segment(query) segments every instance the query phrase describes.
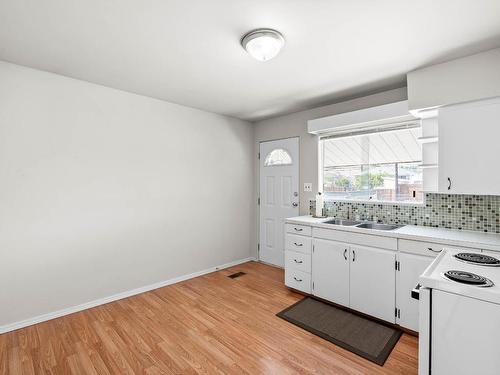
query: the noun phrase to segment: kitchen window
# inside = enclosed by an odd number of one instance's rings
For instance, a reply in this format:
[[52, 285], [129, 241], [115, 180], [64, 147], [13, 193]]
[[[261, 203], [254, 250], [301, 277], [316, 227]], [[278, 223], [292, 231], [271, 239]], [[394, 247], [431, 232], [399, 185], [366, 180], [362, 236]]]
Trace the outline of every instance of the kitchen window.
[[418, 140], [421, 135], [421, 128], [419, 123], [408, 123], [354, 131], [333, 133], [320, 138], [320, 156], [322, 164], [321, 170], [324, 196], [325, 200], [342, 200], [376, 202], [423, 203], [423, 175], [421, 167], [422, 161], [422, 147]]

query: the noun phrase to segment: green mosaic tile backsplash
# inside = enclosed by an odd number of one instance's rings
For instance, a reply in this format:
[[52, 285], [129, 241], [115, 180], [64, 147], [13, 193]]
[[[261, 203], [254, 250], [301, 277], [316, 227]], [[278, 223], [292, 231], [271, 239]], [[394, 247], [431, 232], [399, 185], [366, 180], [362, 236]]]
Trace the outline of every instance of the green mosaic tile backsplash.
[[[325, 202], [325, 208], [328, 216], [340, 218], [347, 218], [348, 214], [351, 219], [358, 215], [361, 220], [371, 220], [375, 217], [382, 223], [426, 226], [453, 229], [500, 233], [500, 196], [464, 195], [454, 195], [426, 193], [424, 205], [407, 205], [366, 203], [331, 201]], [[311, 213], [314, 212], [315, 202], [311, 201], [310, 207]]]

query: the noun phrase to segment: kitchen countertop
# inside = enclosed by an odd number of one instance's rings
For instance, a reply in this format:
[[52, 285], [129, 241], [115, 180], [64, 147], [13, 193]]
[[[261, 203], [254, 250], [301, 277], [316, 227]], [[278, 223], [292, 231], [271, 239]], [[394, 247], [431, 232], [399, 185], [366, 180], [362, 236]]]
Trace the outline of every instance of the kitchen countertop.
[[395, 230], [387, 231], [359, 228], [351, 226], [345, 226], [328, 224], [324, 224], [325, 221], [334, 219], [333, 217], [323, 218], [315, 218], [310, 215], [289, 218], [285, 219], [287, 223], [306, 225], [316, 227], [360, 233], [376, 235], [404, 239], [426, 241], [441, 243], [448, 246], [464, 246], [476, 248], [480, 248], [485, 250], [500, 251], [500, 234], [483, 232], [458, 230], [410, 225], [406, 225]]

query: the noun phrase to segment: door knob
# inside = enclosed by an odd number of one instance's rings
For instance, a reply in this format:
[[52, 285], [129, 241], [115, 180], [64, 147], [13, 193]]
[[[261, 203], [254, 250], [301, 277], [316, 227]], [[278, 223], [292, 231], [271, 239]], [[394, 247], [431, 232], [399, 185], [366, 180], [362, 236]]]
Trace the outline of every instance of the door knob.
[[293, 194], [295, 198], [296, 197], [298, 196], [298, 192], [294, 192]]
[[292, 204], [293, 207], [297, 207], [298, 205], [299, 204], [295, 202], [293, 203]]

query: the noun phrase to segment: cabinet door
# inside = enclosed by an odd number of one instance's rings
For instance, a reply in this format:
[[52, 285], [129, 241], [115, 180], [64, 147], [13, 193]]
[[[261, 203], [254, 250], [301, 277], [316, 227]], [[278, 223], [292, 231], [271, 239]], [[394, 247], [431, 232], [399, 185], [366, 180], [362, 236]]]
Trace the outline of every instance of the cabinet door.
[[312, 294], [319, 297], [345, 306], [349, 306], [349, 247], [345, 244], [332, 241], [313, 239], [312, 272], [313, 287]]
[[495, 172], [498, 168], [498, 140], [500, 136], [500, 128], [498, 124], [500, 116], [500, 100], [496, 99], [447, 107], [439, 110], [438, 120], [439, 124], [439, 192], [454, 193], [496, 195], [500, 194], [500, 174]]
[[363, 313], [394, 323], [395, 321], [395, 253], [391, 251], [365, 247], [351, 246], [350, 285], [350, 307]]
[[411, 295], [411, 291], [418, 283], [418, 278], [432, 262], [435, 258], [425, 256], [401, 253], [398, 255], [399, 263], [399, 270], [396, 274], [396, 305], [399, 310], [399, 316], [396, 322], [400, 325], [411, 330], [418, 331], [419, 313], [419, 301], [412, 298]]

